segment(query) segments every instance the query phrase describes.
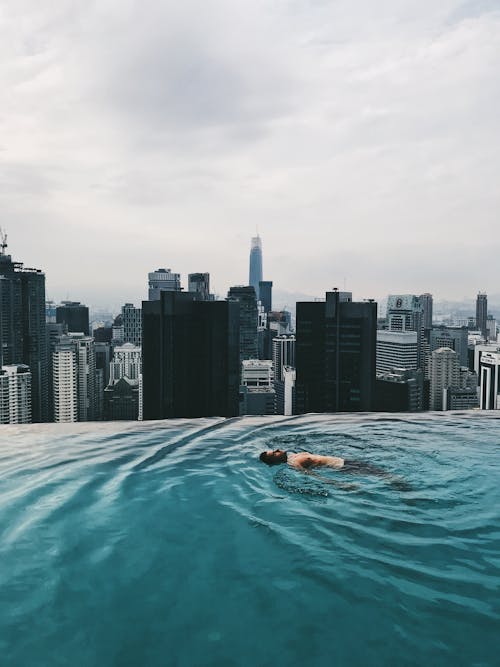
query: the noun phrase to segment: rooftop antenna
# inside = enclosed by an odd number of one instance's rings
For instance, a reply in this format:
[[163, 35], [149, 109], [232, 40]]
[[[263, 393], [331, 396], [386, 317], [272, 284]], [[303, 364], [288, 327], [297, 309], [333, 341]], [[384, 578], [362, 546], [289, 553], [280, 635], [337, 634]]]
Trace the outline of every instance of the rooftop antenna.
[[0, 253], [1, 255], [5, 255], [5, 251], [7, 247], [7, 234], [3, 231], [1, 227], [0, 228], [0, 241], [1, 239], [0, 248]]

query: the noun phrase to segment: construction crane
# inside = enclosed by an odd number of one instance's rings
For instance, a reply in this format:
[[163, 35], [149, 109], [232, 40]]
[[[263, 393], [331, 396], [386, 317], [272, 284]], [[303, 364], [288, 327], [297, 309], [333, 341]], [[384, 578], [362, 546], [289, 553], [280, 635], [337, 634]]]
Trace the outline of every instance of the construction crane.
[[3, 231], [1, 227], [0, 228], [0, 241], [1, 239], [0, 247], [1, 251], [0, 252], [1, 255], [5, 255], [5, 251], [7, 247], [7, 234]]

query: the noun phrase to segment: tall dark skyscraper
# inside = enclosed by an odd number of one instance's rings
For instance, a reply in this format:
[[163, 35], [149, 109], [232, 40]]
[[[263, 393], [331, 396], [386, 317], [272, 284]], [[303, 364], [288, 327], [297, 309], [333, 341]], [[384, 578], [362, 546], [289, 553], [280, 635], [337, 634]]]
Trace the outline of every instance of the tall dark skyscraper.
[[169, 291], [162, 291], [157, 300], [143, 302], [143, 356], [142, 360], [143, 376], [143, 416], [144, 420], [179, 417], [234, 416], [239, 415], [239, 304], [235, 301], [210, 301], [196, 300], [196, 293]]
[[486, 325], [487, 315], [487, 294], [479, 292], [477, 296], [476, 303], [476, 325], [477, 327], [485, 338], [487, 337], [487, 329]]
[[263, 279], [262, 245], [260, 237], [256, 236], [251, 239], [251, 246], [249, 264], [249, 285], [254, 288], [257, 300], [260, 300], [259, 289], [259, 284]]
[[373, 302], [355, 302], [344, 300], [349, 296], [336, 292], [328, 292], [326, 296], [326, 302], [297, 302], [296, 349], [296, 408], [298, 413], [314, 412], [369, 411], [373, 407], [376, 369], [377, 304]]
[[64, 301], [56, 309], [56, 322], [60, 324], [66, 324], [68, 332], [81, 333], [87, 336], [89, 335], [89, 312], [88, 307], [78, 302]]
[[240, 353], [240, 369], [242, 360], [258, 358], [258, 320], [257, 301], [255, 291], [252, 286], [235, 286], [230, 288], [227, 299], [239, 302], [239, 333], [240, 341], [239, 345]]
[[45, 276], [40, 270], [24, 268], [22, 263], [12, 261], [11, 256], [4, 254], [4, 247], [0, 259], [0, 346], [1, 364], [23, 364], [28, 365], [32, 374], [31, 384], [32, 422], [42, 422], [48, 420], [48, 378], [45, 310]]
[[266, 314], [272, 311], [272, 291], [273, 281], [265, 281], [261, 280], [259, 283], [259, 297], [263, 307]]

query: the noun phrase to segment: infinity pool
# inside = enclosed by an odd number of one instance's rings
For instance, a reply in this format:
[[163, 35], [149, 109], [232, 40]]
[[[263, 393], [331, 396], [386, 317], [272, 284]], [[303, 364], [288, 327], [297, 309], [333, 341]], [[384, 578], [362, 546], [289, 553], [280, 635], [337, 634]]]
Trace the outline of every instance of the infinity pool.
[[[360, 415], [309, 415], [291, 418], [252, 418], [60, 426], [1, 427], [0, 439], [0, 663], [6, 667], [71, 666], [265, 667], [326, 666], [499, 665], [500, 647], [500, 420], [497, 415], [443, 413], [414, 416]], [[405, 482], [395, 486], [378, 477], [329, 472], [320, 481], [285, 467], [269, 468], [258, 461], [259, 452], [269, 447], [336, 455], [379, 465]], [[341, 489], [328, 481], [348, 483]]]

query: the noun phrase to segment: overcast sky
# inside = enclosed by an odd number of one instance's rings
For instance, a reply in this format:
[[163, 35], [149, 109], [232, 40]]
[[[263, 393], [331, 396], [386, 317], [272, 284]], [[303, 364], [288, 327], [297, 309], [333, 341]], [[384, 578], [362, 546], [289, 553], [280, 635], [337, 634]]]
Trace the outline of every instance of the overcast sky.
[[258, 225], [264, 248], [264, 277], [281, 290], [316, 295], [345, 284], [357, 298], [382, 297], [391, 292], [431, 292], [438, 298], [474, 297], [478, 289], [500, 293], [500, 0], [182, 0], [94, 0], [4, 0], [0, 6], [0, 224], [9, 234], [9, 251], [16, 259], [46, 270], [48, 296], [57, 299], [68, 297], [101, 306], [146, 298], [147, 272], [161, 266], [180, 272], [185, 286], [188, 272], [210, 271], [213, 289], [223, 297], [229, 285], [247, 283], [250, 239]]

